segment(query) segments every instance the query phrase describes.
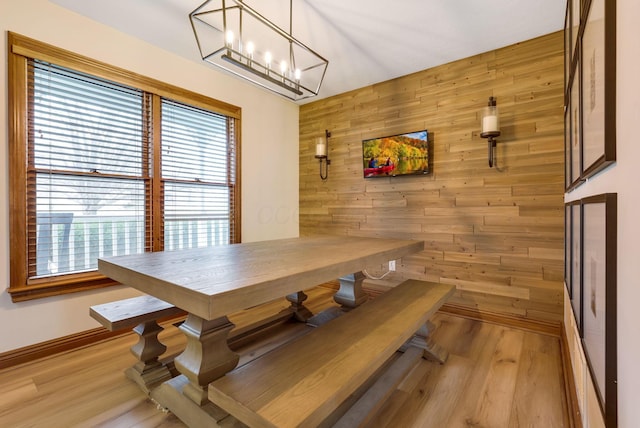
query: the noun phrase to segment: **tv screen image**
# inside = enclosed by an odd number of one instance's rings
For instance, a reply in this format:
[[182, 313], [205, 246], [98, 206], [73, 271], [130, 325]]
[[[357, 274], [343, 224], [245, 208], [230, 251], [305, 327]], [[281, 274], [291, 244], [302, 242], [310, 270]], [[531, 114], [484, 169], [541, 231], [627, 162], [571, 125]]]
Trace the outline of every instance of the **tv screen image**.
[[363, 170], [365, 178], [429, 174], [428, 131], [421, 131], [363, 140], [362, 144], [363, 150]]

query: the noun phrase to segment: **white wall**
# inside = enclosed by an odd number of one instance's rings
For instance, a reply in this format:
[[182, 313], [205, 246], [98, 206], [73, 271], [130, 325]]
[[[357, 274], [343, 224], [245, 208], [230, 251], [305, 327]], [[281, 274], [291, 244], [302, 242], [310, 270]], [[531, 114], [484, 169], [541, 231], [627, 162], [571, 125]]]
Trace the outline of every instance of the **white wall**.
[[124, 287], [116, 287], [105, 290], [87, 292], [20, 303], [12, 303], [6, 290], [9, 284], [9, 260], [11, 256], [8, 239], [9, 214], [8, 199], [7, 86], [7, 31], [11, 31], [162, 81], [242, 107], [242, 241], [254, 241], [298, 236], [298, 105], [218, 72], [209, 66], [187, 60], [116, 31], [44, 0], [0, 0], [0, 29], [2, 33], [0, 80], [0, 194], [0, 353], [93, 328], [99, 325], [87, 314], [90, 305], [135, 295], [137, 291]]
[[640, 49], [637, 26], [640, 21], [640, 3], [636, 0], [617, 0], [617, 141], [617, 161], [615, 165], [602, 172], [566, 196], [567, 201], [607, 192], [618, 192], [617, 308], [618, 348], [618, 409], [619, 427], [626, 428], [637, 427], [640, 398], [640, 223], [640, 145], [637, 134], [640, 123]]

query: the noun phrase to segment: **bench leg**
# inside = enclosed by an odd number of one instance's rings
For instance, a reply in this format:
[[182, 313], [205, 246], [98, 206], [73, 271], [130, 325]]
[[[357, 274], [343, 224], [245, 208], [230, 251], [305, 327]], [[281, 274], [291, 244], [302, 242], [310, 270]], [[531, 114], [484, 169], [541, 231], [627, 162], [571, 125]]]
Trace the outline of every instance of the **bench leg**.
[[174, 359], [174, 363], [177, 370], [188, 378], [189, 382], [183, 389], [183, 394], [195, 403], [201, 406], [208, 402], [207, 393], [208, 384], [236, 367], [240, 357], [229, 349], [227, 342], [229, 332], [234, 326], [226, 316], [213, 320], [208, 321], [189, 313], [185, 322], [179, 327], [188, 338], [184, 352]]
[[132, 330], [139, 335], [139, 341], [129, 350], [139, 361], [132, 367], [126, 370], [127, 377], [137, 383], [142, 390], [148, 395], [153, 387], [171, 378], [171, 374], [168, 368], [157, 359], [166, 351], [166, 346], [161, 343], [158, 339], [158, 334], [164, 329], [155, 321], [149, 321], [151, 322], [141, 323]]
[[368, 300], [368, 297], [364, 291], [362, 286], [365, 276], [361, 271], [339, 278], [340, 286], [339, 290], [334, 296], [334, 301], [339, 304], [342, 305], [343, 309], [348, 310], [355, 308]]
[[401, 347], [400, 351], [404, 352], [409, 346], [417, 347], [423, 349], [423, 357], [426, 359], [444, 364], [448, 357], [448, 352], [434, 341], [430, 336], [436, 326], [428, 320], [416, 333], [414, 336]]
[[290, 310], [291, 309], [296, 320], [303, 322], [305, 322], [313, 316], [310, 310], [305, 307], [303, 303], [309, 297], [302, 291], [298, 291], [300, 292], [293, 293], [286, 296], [286, 298], [291, 304]]

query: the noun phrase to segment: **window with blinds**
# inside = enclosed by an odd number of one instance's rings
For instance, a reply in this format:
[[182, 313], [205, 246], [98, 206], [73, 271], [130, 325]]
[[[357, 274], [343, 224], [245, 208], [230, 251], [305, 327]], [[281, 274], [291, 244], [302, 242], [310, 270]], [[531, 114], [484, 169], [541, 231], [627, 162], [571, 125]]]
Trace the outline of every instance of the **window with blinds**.
[[[12, 47], [9, 64], [10, 112], [12, 116], [9, 147], [12, 254], [9, 291], [15, 301], [108, 285], [110, 281], [97, 273], [98, 257], [221, 245], [239, 242], [239, 190], [237, 184], [237, 166], [239, 108], [116, 68], [10, 33], [9, 42]], [[46, 61], [35, 58], [40, 47]], [[49, 58], [59, 58], [64, 68]]]
[[149, 174], [149, 143], [148, 139], [149, 109], [142, 91], [120, 85], [40, 61], [32, 60], [29, 64], [30, 107], [29, 146], [28, 193], [35, 197], [28, 201], [29, 258], [29, 278], [35, 278], [97, 269], [97, 257], [140, 253], [150, 248], [149, 236], [146, 232], [146, 184]]
[[164, 198], [164, 248], [168, 250], [209, 246], [234, 242], [233, 229], [232, 205], [234, 188], [234, 161], [232, 140], [233, 130], [229, 125], [229, 120], [224, 116], [169, 100], [162, 99], [162, 170]]

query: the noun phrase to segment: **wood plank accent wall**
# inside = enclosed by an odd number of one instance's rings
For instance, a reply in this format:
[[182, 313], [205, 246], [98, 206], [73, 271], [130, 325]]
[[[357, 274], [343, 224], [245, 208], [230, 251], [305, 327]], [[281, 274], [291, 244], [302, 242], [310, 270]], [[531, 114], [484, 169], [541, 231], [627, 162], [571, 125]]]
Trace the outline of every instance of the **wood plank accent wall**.
[[[560, 322], [562, 318], [564, 153], [563, 145], [563, 40], [562, 31], [301, 106], [300, 115], [300, 235], [322, 233], [361, 236], [425, 239], [425, 251], [404, 259], [381, 285], [392, 286], [407, 277], [457, 285], [457, 292], [451, 303], [462, 308], [540, 321]], [[432, 173], [427, 176], [363, 179], [361, 139], [427, 129], [432, 135]], [[498, 138], [496, 167], [488, 168], [487, 141], [480, 137], [480, 114], [490, 95], [496, 97], [500, 114], [502, 135]], [[313, 137], [323, 136], [326, 128], [332, 133], [329, 143], [329, 179], [321, 181]], [[373, 266], [367, 269], [373, 276], [383, 273], [387, 267]]]

